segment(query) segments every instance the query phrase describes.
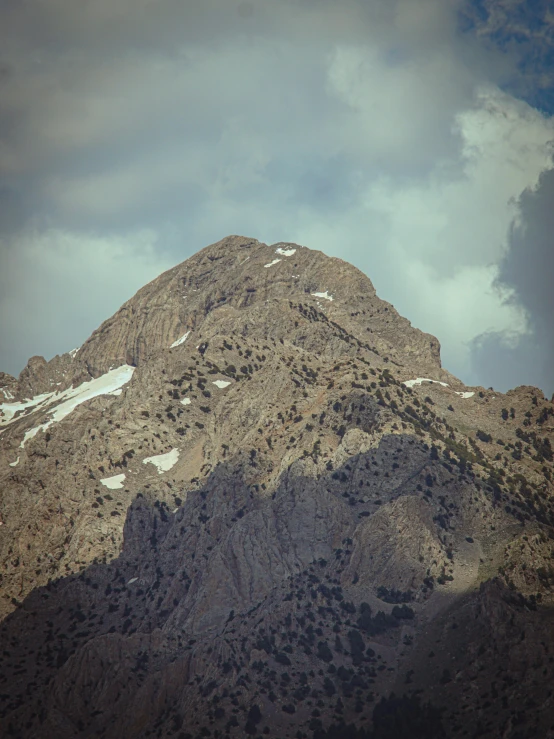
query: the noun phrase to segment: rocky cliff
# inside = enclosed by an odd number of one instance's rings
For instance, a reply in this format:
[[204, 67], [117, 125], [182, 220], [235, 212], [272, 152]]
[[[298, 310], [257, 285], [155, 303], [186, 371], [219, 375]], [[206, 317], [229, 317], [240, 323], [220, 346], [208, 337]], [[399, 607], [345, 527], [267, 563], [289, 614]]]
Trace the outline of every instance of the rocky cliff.
[[377, 295], [369, 279], [351, 265], [294, 243], [267, 244], [234, 235], [206, 248], [144, 287], [78, 349], [49, 361], [34, 356], [17, 379], [0, 374], [0, 640], [0, 735], [28, 737], [289, 737], [346, 737], [349, 724], [373, 737], [554, 736], [552, 699], [554, 550], [552, 447], [554, 408], [536, 388], [520, 387], [506, 394], [466, 386], [441, 367], [439, 341], [416, 329]]

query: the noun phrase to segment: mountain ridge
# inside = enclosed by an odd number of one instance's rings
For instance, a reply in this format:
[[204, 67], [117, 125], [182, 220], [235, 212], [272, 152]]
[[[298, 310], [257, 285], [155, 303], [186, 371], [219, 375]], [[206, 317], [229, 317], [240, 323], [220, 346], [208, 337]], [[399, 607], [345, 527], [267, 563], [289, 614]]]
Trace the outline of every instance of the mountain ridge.
[[[156, 339], [153, 348], [166, 349], [172, 335], [177, 339], [178, 325], [187, 326], [187, 312], [191, 313], [189, 320], [194, 326], [206, 317], [198, 314], [209, 310], [222, 298], [221, 293], [224, 289], [230, 293], [225, 299], [224, 305], [246, 307], [243, 280], [251, 283], [250, 290], [264, 289], [267, 296], [281, 298], [284, 291], [271, 291], [271, 285], [282, 286], [293, 293], [309, 293], [310, 288], [317, 292], [319, 281], [338, 284], [343, 277], [366, 298], [376, 298], [376, 292], [370, 280], [356, 268], [340, 259], [326, 256], [321, 252], [283, 241], [269, 246], [248, 237], [230, 236], [202, 249], [184, 262], [168, 270], [142, 288], [113, 315], [101, 324], [77, 351], [92, 377], [106, 370], [95, 367], [95, 354], [110, 355], [101, 361], [124, 361], [135, 366], [146, 349], [143, 336], [144, 317], [135, 317], [147, 307], [155, 314], [162, 308], [165, 315], [159, 336], [152, 337], [155, 332], [150, 329], [150, 339]], [[436, 338], [412, 328], [410, 323], [399, 315], [390, 304], [378, 299], [379, 303], [403, 328], [412, 329], [414, 336], [428, 341], [430, 346], [426, 363], [434, 368], [437, 362], [440, 370], [440, 344]], [[45, 363], [42, 357], [32, 357], [19, 379], [27, 391], [45, 392], [48, 380], [40, 375]], [[277, 269], [265, 268], [268, 272], [263, 273], [264, 262], [281, 249], [286, 252], [287, 248], [296, 252], [295, 261], [306, 254], [308, 264], [299, 266], [311, 272], [309, 277], [298, 275], [297, 279], [288, 271], [281, 276], [282, 266], [288, 270], [291, 256], [279, 255], [278, 260], [283, 263]], [[190, 280], [188, 284], [189, 293], [204, 287], [203, 304], [199, 304], [191, 294], [187, 295], [192, 306], [189, 312], [181, 299], [183, 278]], [[226, 258], [226, 273], [207, 286], [212, 265]], [[252, 257], [255, 259], [259, 274], [246, 267], [236, 275], [229, 274], [230, 268], [237, 269]], [[106, 344], [106, 335], [119, 330], [119, 336]], [[129, 316], [135, 319], [131, 335], [126, 330], [131, 322]], [[148, 316], [158, 328], [157, 317]], [[58, 367], [52, 367], [54, 373], [59, 374]], [[31, 389], [30, 377], [36, 381]], [[50, 361], [59, 363], [61, 358], [55, 358]], [[380, 331], [385, 335], [386, 331], [384, 324]], [[294, 260], [291, 265], [293, 272], [296, 265]], [[187, 278], [185, 271], [191, 272]]]
[[[522, 386], [504, 394], [466, 386], [441, 366], [439, 340], [415, 328], [377, 295], [370, 280], [350, 264], [286, 241], [268, 245], [246, 237], [230, 236], [209, 246], [139, 290], [78, 349], [49, 361], [34, 356], [17, 380], [3, 374], [0, 435], [0, 586], [1, 642], [6, 646], [0, 672], [0, 727], [15, 736], [258, 736], [322, 736], [340, 722], [378, 733], [381, 698], [391, 710], [408, 710], [390, 695], [406, 693], [421, 722], [437, 727], [436, 714], [416, 701], [432, 699], [448, 719], [437, 737], [489, 730], [516, 739], [521, 726], [547, 737], [551, 713], [547, 686], [532, 687], [547, 666], [553, 593], [552, 406], [536, 388]], [[544, 711], [515, 720], [511, 705], [531, 697]], [[505, 671], [497, 654], [510, 648]], [[490, 700], [474, 697], [476, 685]]]

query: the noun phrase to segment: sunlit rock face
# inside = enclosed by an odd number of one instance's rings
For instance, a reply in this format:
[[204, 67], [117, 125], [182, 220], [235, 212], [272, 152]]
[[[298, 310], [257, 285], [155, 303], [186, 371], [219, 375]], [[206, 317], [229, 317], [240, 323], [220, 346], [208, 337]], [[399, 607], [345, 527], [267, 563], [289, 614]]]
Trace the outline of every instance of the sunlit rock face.
[[353, 724], [374, 738], [386, 736], [386, 722], [408, 715], [415, 736], [547, 736], [553, 719], [549, 705], [549, 654], [554, 650], [552, 621], [552, 461], [553, 407], [535, 387], [519, 387], [505, 395], [481, 388], [468, 388], [441, 366], [439, 340], [415, 328], [377, 295], [369, 279], [349, 264], [295, 243], [264, 244], [248, 237], [231, 236], [206, 248], [144, 287], [80, 347], [49, 362], [34, 356], [18, 379], [0, 374], [0, 727], [6, 737], [83, 737], [332, 737], [334, 727]]

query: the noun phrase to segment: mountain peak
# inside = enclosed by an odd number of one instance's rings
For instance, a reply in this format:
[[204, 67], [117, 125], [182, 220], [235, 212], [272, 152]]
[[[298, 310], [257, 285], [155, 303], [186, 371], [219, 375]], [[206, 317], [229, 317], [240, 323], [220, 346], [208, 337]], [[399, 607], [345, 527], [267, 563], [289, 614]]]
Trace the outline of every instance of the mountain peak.
[[245, 325], [267, 337], [281, 338], [293, 344], [303, 341], [303, 331], [297, 327], [296, 304], [305, 304], [339, 324], [359, 341], [373, 345], [388, 361], [413, 364], [418, 372], [440, 371], [440, 345], [437, 339], [416, 329], [389, 304], [379, 299], [369, 278], [347, 262], [290, 242], [268, 245], [251, 238], [232, 235], [214, 243], [160, 276], [140, 290], [111, 318], [104, 322], [79, 351], [79, 360], [93, 376], [103, 373], [110, 366], [120, 361], [138, 367], [145, 357], [168, 348], [188, 331], [194, 343], [207, 340], [219, 329], [219, 321], [225, 322], [225, 330], [233, 330], [229, 322], [236, 322], [235, 330], [242, 330]]
[[[241, 737], [245, 734], [330, 739], [352, 723], [365, 739], [386, 736], [386, 722], [411, 716], [421, 735], [435, 739], [482, 733], [482, 700], [494, 707], [487, 724], [492, 734], [509, 736], [513, 705], [549, 705], [543, 655], [554, 649], [550, 617], [554, 603], [552, 567], [554, 407], [532, 388], [520, 387], [507, 394], [465, 386], [441, 367], [439, 341], [415, 328], [377, 295], [369, 278], [347, 262], [290, 242], [265, 243], [235, 234], [205, 248], [140, 289], [80, 347], [48, 362], [33, 356], [18, 380], [1, 374], [0, 431], [0, 718], [8, 736], [72, 739], [77, 736]], [[527, 735], [546, 736], [551, 722], [546, 710], [517, 718]]]

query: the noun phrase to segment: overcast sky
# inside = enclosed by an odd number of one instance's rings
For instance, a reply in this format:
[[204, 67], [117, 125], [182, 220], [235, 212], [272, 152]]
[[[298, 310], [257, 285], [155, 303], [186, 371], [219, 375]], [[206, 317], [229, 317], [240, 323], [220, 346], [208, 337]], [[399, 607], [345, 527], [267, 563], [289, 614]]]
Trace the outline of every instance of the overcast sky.
[[379, 293], [418, 327], [440, 338], [444, 366], [465, 382], [505, 390], [520, 384], [538, 385], [549, 397], [554, 391], [554, 254], [554, 106], [551, 81], [554, 55], [541, 20], [541, 3], [520, 4], [502, 0], [467, 3], [442, 0], [127, 0], [0, 0], [0, 369], [17, 375], [31, 355], [51, 357], [80, 345], [95, 328], [146, 282], [205, 246], [233, 233], [267, 242], [292, 241], [350, 261], [370, 277]]

